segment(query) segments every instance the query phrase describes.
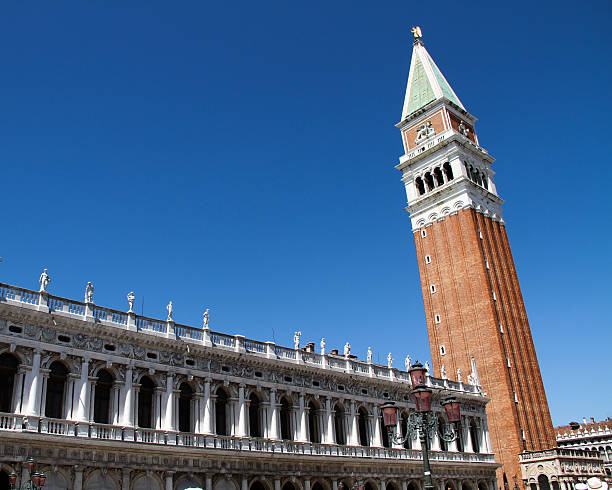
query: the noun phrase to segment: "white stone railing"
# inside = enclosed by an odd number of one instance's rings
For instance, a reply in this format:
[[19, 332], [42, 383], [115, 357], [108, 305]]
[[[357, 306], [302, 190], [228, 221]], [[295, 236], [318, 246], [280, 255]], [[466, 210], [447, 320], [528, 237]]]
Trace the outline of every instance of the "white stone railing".
[[[58, 419], [40, 418], [37, 424], [28, 423], [27, 417], [17, 414], [0, 413], [0, 434], [4, 431], [25, 431], [64, 437], [99, 439], [115, 441], [119, 444], [136, 442], [145, 444], [227, 450], [287, 454], [298, 454], [318, 456], [334, 456], [358, 458], [421, 460], [423, 455], [418, 450], [374, 447], [351, 446], [244, 437], [223, 436], [188, 433], [142, 428], [133, 428], [103, 424], [71, 421]], [[485, 454], [439, 451], [430, 451], [430, 460], [444, 462], [461, 462], [494, 463], [494, 454]], [[88, 430], [83, 431], [79, 430], [82, 425], [88, 426]]]
[[[0, 302], [21, 307], [47, 312], [53, 311], [55, 315], [75, 318], [110, 327], [139, 331], [148, 334], [182, 339], [212, 347], [241, 352], [245, 352], [249, 355], [278, 359], [297, 364], [313, 365], [321, 369], [354, 373], [361, 376], [410, 384], [407, 372], [335, 354], [322, 354], [275, 345], [271, 342], [263, 342], [245, 338], [239, 335], [229, 335], [138, 315], [133, 312], [124, 312], [51, 295], [45, 292], [34, 291], [0, 283]], [[430, 387], [469, 393], [481, 396], [480, 387], [448, 380], [444, 380], [428, 377], [427, 382]]]
[[585, 458], [593, 458], [598, 459], [600, 454], [596, 451], [588, 451], [580, 449], [560, 448], [554, 448], [549, 450], [541, 451], [524, 452], [519, 454], [520, 461], [534, 460], [561, 457], [567, 457], [584, 459]]

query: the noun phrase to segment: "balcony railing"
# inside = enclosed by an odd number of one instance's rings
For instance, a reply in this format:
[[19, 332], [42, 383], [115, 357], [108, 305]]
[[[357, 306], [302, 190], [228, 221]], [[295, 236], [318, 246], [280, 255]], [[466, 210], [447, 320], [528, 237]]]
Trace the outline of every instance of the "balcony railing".
[[[94, 423], [78, 422], [59, 419], [29, 417], [18, 414], [0, 413], [0, 434], [5, 431], [37, 433], [44, 435], [61, 436], [68, 438], [85, 438], [115, 441], [119, 444], [128, 443], [137, 443], [153, 445], [178, 446], [208, 449], [232, 450], [233, 451], [344, 457], [358, 458], [395, 459], [420, 461], [423, 457], [420, 450], [377, 447], [347, 446], [332, 444], [274, 440], [259, 438], [210, 435], [141, 428], [133, 428]], [[451, 462], [495, 463], [493, 454], [486, 454], [440, 451], [430, 451], [430, 459], [434, 461]]]
[[[408, 373], [398, 369], [332, 354], [321, 354], [309, 351], [278, 346], [273, 343], [247, 339], [242, 336], [225, 334], [137, 315], [133, 312], [124, 312], [64, 298], [0, 283], [0, 302], [20, 307], [42, 311], [53, 311], [55, 316], [64, 316], [68, 318], [76, 318], [112, 328], [118, 328], [139, 331], [145, 334], [175, 338], [203, 344], [209, 347], [242, 352], [249, 355], [276, 359], [292, 363], [309, 365], [322, 369], [346, 372], [361, 376], [410, 384]], [[427, 384], [432, 387], [481, 395], [481, 387], [464, 383], [427, 377]]]

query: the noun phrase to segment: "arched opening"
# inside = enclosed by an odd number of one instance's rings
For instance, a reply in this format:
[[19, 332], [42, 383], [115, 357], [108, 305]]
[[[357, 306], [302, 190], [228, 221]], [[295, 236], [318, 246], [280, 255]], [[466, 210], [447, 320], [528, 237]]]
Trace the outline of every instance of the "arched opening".
[[455, 430], [457, 436], [456, 439], [456, 443], [457, 451], [460, 452], [464, 452], [464, 437], [462, 424], [457, 424], [454, 430]]
[[189, 383], [183, 382], [180, 386], [178, 414], [179, 432], [193, 432], [192, 421], [192, 408], [193, 390]]
[[0, 470], [0, 490], [8, 490], [10, 489], [9, 480], [9, 475], [4, 470]]
[[392, 447], [391, 446], [388, 431], [383, 422], [382, 417], [380, 417], [378, 423], [379, 423], [382, 442], [383, 447], [388, 448]]
[[308, 421], [309, 437], [309, 441], [313, 443], [320, 443], [321, 439], [320, 436], [320, 432], [318, 412], [318, 407], [313, 400], [308, 403]]
[[161, 486], [156, 478], [150, 475], [142, 475], [135, 481], [132, 487], [132, 490], [161, 490]]
[[456, 486], [455, 486], [454, 482], [447, 480], [444, 485], [445, 490], [456, 490]]
[[102, 369], [98, 372], [97, 381], [95, 382], [94, 399], [94, 423], [109, 424], [110, 422], [110, 413], [111, 393], [114, 380], [113, 376], [106, 369]]
[[[438, 428], [439, 434], [444, 434], [445, 432], [445, 425], [444, 421], [440, 416], [438, 419]], [[441, 437], [439, 437], [440, 445], [440, 449], [443, 451], [448, 451], [448, 443]]]
[[474, 453], [479, 453], [480, 451], [478, 432], [478, 427], [475, 420], [471, 418], [470, 423], [470, 427], [469, 429], [472, 446]]
[[293, 438], [291, 419], [291, 409], [292, 405], [290, 401], [284, 396], [281, 400], [280, 414], [281, 436], [282, 440], [292, 440]]
[[398, 486], [393, 482], [388, 482], [386, 485], [386, 490], [399, 490]]
[[268, 490], [262, 482], [258, 480], [257, 480], [253, 482], [250, 487], [250, 490]]
[[263, 437], [262, 426], [261, 418], [262, 418], [260, 397], [256, 393], [252, 393], [249, 398], [250, 402], [249, 407], [249, 435], [252, 437]]
[[407, 490], [420, 490], [419, 487], [414, 481], [411, 481], [408, 483]]
[[[478, 483], [478, 489], [481, 490], [488, 490], [486, 483], [481, 481], [481, 482]], [[504, 474], [504, 482], [505, 488], [509, 488], [507, 486], [507, 479], [505, 473]]]
[[228, 401], [229, 397], [227, 392], [224, 388], [220, 387], [216, 390], [215, 411], [215, 418], [216, 434], [219, 435], [226, 436], [230, 435], [229, 426], [229, 418], [227, 413], [228, 409]]
[[444, 178], [441, 170], [440, 167], [436, 167], [434, 170], [434, 176], [437, 186], [440, 186], [444, 184]]
[[470, 484], [466, 482], [462, 482], [461, 485], [461, 490], [472, 490], [472, 488]]
[[118, 487], [116, 482], [112, 478], [109, 474], [105, 473], [103, 474], [100, 470], [96, 470], [88, 477], [83, 486], [85, 488], [88, 490], [117, 490]]
[[282, 490], [296, 490], [296, 489], [295, 485], [291, 482], [287, 482], [282, 486]]
[[547, 476], [543, 474], [540, 474], [537, 479], [538, 480], [538, 484], [539, 490], [551, 490], [549, 480]]
[[62, 362], [54, 361], [50, 367], [50, 372], [47, 381], [47, 388], [45, 404], [45, 416], [49, 418], [63, 418], [64, 408], [64, 395], [68, 372], [68, 370]]
[[358, 419], [359, 441], [361, 446], [370, 446], [368, 413], [364, 407], [360, 407], [358, 413]]
[[[408, 413], [404, 411], [400, 416], [400, 421], [401, 433], [402, 437], [406, 437], [408, 430]], [[406, 449], [412, 449], [412, 437], [408, 436], [404, 442], [402, 446]]]
[[18, 359], [10, 353], [3, 353], [0, 357], [0, 412], [8, 413], [13, 411], [13, 397], [14, 385], [19, 363]]
[[434, 181], [432, 176], [431, 173], [427, 172], [424, 177], [425, 183], [427, 187], [427, 191], [428, 189], [430, 191], [434, 189]]
[[450, 164], [450, 163], [447, 162], [443, 164], [443, 170], [446, 177], [446, 180], [449, 181], [453, 180], [454, 176], [453, 175], [452, 168]]
[[334, 408], [334, 422], [335, 438], [336, 444], [341, 445], [346, 445], [345, 415], [345, 411], [342, 404], [336, 404]]
[[142, 428], [153, 428], [153, 397], [155, 389], [155, 383], [147, 376], [143, 376], [140, 382], [141, 386], [138, 395], [138, 426]]
[[312, 490], [325, 490], [322, 484], [318, 482], [315, 482], [313, 486], [312, 484]]
[[419, 195], [423, 195], [426, 192], [424, 183], [421, 177], [417, 177], [415, 180], [415, 184]]
[[376, 490], [376, 487], [369, 481], [365, 483], [364, 490]]

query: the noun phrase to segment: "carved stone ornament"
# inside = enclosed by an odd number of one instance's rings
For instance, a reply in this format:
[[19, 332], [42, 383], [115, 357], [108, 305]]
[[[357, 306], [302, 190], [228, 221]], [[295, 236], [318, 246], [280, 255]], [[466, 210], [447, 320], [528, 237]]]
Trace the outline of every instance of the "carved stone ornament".
[[119, 346], [119, 351], [123, 356], [132, 358], [133, 354], [133, 349], [132, 345], [125, 343], [121, 343]]
[[87, 336], [83, 334], [78, 334], [73, 337], [73, 340], [75, 347], [80, 348], [86, 348], [88, 343], [88, 336]]
[[134, 348], [134, 356], [139, 359], [143, 359], [145, 355], [145, 351], [144, 348], [139, 345], [135, 345]]
[[95, 337], [89, 339], [91, 340], [89, 341], [90, 345], [93, 350], [100, 351], [102, 348], [103, 343], [102, 339]]
[[27, 337], [35, 338], [37, 337], [39, 332], [39, 328], [38, 327], [34, 325], [29, 324], [25, 326], [24, 332]]
[[418, 143], [427, 139], [435, 135], [436, 133], [431, 121], [427, 121], [417, 129], [417, 136], [414, 143]]
[[52, 327], [42, 328], [42, 336], [45, 341], [54, 341], [56, 333], [55, 329], [51, 328]]

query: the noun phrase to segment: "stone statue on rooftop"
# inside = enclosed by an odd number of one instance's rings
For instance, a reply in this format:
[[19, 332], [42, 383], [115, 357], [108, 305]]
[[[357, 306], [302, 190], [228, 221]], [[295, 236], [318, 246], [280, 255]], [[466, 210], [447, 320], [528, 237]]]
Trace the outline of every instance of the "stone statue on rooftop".
[[407, 355], [405, 359], [405, 370], [408, 371], [411, 367], [411, 359], [410, 355]]
[[40, 276], [39, 280], [40, 288], [40, 292], [46, 292], [48, 286], [51, 281], [50, 277], [48, 274], [48, 269], [45, 268]]
[[420, 27], [418, 26], [416, 26], [411, 28], [411, 32], [413, 35], [415, 39], [421, 38], [422, 36], [422, 32]]
[[91, 282], [88, 282], [86, 287], [85, 294], [85, 303], [93, 303], [94, 288]]
[[135, 296], [133, 291], [131, 291], [127, 296], [129, 307], [128, 313], [129, 313], [133, 312], [133, 308]]
[[461, 121], [458, 127], [459, 131], [463, 136], [467, 137], [469, 132], [469, 130], [467, 127], [464, 123], [464, 121]]
[[326, 345], [325, 338], [322, 338], [320, 343], [321, 353], [321, 354], [325, 354], [325, 349]]
[[393, 361], [392, 354], [393, 353], [389, 352], [387, 358], [387, 363], [389, 368], [392, 368]]
[[447, 379], [447, 377], [446, 370], [444, 364], [443, 366], [442, 364], [440, 373], [441, 379]]
[[426, 375], [429, 375], [430, 370], [429, 361], [426, 361], [424, 367], [426, 371]]
[[173, 321], [173, 303], [174, 302], [170, 301], [166, 308], [168, 312], [167, 322], [168, 321]]
[[344, 356], [346, 357], [350, 356], [350, 353], [351, 347], [349, 342], [347, 342], [344, 347]]
[[459, 367], [457, 370], [457, 381], [460, 383], [462, 383], [462, 377], [461, 370]]
[[371, 346], [368, 347], [367, 356], [367, 363], [371, 364], [372, 362], [373, 352]]
[[296, 350], [300, 348], [301, 331], [296, 331], [294, 334], [294, 347]]
[[210, 329], [209, 328], [209, 308], [207, 308], [203, 315], [203, 328], [206, 330]]

